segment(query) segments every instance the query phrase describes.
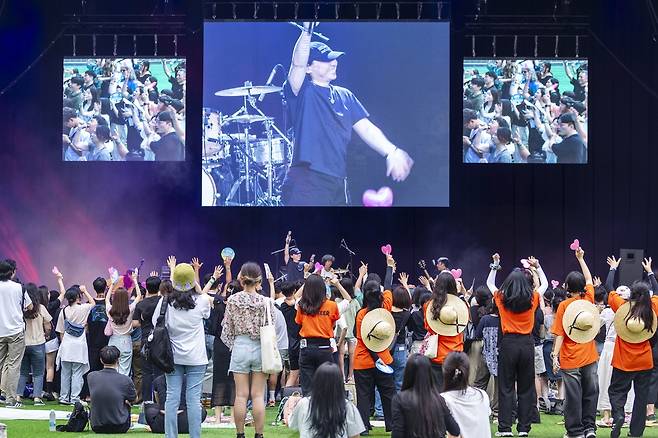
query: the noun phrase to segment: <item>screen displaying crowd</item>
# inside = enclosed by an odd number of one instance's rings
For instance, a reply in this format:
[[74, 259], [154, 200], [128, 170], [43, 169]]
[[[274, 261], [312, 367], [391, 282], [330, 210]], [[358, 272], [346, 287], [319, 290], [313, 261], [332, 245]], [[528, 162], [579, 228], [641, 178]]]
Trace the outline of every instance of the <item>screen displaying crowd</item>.
[[186, 64], [184, 59], [132, 59], [128, 58], [78, 59], [63, 60], [63, 116], [62, 161], [185, 161], [185, 120]]
[[588, 162], [588, 64], [586, 59], [570, 60], [508, 59], [475, 59], [463, 61], [463, 163], [516, 163], [583, 164]]

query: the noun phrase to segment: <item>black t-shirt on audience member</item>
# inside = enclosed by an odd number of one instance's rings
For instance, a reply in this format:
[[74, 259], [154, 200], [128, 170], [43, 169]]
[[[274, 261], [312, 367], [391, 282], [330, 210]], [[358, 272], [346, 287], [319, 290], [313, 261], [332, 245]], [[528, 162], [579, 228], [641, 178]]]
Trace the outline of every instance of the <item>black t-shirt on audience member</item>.
[[408, 322], [410, 318], [410, 313], [407, 309], [399, 312], [392, 312], [392, 315], [395, 322], [395, 329], [398, 334], [395, 344], [405, 344], [406, 340], [406, 329]]
[[582, 164], [587, 162], [587, 150], [581, 137], [577, 134], [572, 135], [563, 139], [563, 141], [552, 146], [553, 151], [557, 156], [557, 163], [561, 164], [568, 163]]
[[296, 309], [294, 305], [290, 305], [284, 302], [279, 307], [285, 319], [287, 328], [289, 344], [289, 350], [295, 350], [299, 348], [299, 334], [300, 326], [295, 322], [296, 314]]
[[156, 161], [184, 161], [185, 157], [185, 146], [181, 140], [175, 132], [171, 132], [163, 136], [159, 140], [151, 143], [150, 148], [154, 152]]
[[411, 313], [410, 319], [408, 323], [408, 327], [412, 334], [412, 341], [422, 341], [424, 338], [427, 332], [424, 327], [424, 318], [422, 309]]
[[535, 346], [542, 345], [543, 340], [540, 336], [540, 330], [544, 323], [544, 314], [541, 308], [539, 306], [535, 312], [535, 321], [532, 332], [534, 343]]
[[283, 90], [288, 103], [289, 113], [294, 127], [296, 143], [291, 166], [308, 166], [311, 170], [335, 177], [346, 178], [347, 146], [351, 139], [353, 125], [362, 119], [369, 117], [368, 113], [360, 102], [351, 91], [343, 87], [331, 85], [327, 87], [314, 84], [307, 75], [297, 95], [293, 93], [291, 86], [286, 80]]
[[145, 340], [149, 336], [153, 329], [152, 318], [155, 309], [161, 297], [157, 295], [147, 297], [136, 305], [133, 315], [133, 320], [140, 321], [142, 332], [142, 340]]
[[108, 320], [105, 303], [105, 298], [101, 299], [95, 299], [95, 306], [90, 311], [87, 321], [87, 342], [89, 348], [99, 350], [108, 344], [109, 337], [104, 334], [104, 331]]
[[118, 373], [116, 369], [105, 368], [102, 370], [91, 372], [88, 376], [88, 381], [90, 396], [93, 401], [90, 420], [92, 427], [122, 425], [128, 422], [130, 418], [130, 409], [125, 403], [125, 401], [134, 401], [136, 397], [136, 390], [132, 381], [129, 377]]

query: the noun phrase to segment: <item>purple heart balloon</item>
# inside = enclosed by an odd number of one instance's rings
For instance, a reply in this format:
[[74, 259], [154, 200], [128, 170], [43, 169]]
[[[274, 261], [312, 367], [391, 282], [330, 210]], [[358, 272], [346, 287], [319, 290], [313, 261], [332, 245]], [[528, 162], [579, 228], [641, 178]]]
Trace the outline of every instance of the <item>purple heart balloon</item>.
[[367, 207], [390, 207], [393, 203], [393, 193], [390, 187], [385, 186], [376, 191], [369, 189], [364, 192], [362, 198], [363, 205]]

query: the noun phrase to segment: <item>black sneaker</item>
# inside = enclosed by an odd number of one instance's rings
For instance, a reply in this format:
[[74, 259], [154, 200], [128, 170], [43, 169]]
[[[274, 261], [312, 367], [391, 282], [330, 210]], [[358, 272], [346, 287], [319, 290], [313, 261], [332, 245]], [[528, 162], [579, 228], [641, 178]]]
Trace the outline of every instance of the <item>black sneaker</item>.
[[55, 398], [52, 393], [48, 392], [44, 392], [42, 398], [47, 401], [55, 401]]

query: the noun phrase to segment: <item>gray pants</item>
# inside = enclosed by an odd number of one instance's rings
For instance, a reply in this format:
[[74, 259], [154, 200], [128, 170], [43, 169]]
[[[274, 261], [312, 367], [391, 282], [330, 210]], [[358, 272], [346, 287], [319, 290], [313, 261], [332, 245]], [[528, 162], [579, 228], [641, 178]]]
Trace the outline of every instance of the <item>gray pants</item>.
[[564, 412], [565, 426], [567, 433], [570, 437], [577, 437], [582, 436], [588, 432], [597, 430], [595, 425], [597, 410], [597, 405], [599, 389], [598, 387], [597, 362], [580, 368], [572, 369], [561, 369], [565, 391], [565, 407]]
[[83, 363], [63, 361], [61, 363], [61, 378], [60, 401], [73, 403], [80, 400], [79, 396], [83, 385], [83, 377], [86, 367]]
[[4, 337], [0, 337], [0, 357], [1, 381], [0, 388], [5, 395], [7, 403], [13, 403], [16, 399], [16, 391], [20, 373], [20, 369], [25, 348], [24, 331], [14, 335]]

